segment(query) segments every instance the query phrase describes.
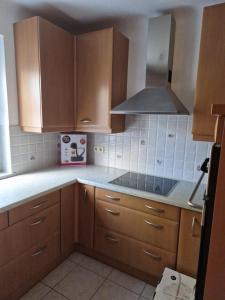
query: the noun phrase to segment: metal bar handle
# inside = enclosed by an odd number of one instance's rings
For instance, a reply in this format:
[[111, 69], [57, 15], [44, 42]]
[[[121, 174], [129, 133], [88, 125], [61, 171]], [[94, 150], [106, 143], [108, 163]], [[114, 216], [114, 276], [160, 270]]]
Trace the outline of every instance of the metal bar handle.
[[105, 197], [110, 199], [111, 200], [120, 201], [120, 198], [118, 197], [114, 197], [106, 194]]
[[30, 226], [34, 226], [38, 225], [42, 223], [46, 220], [46, 217], [43, 217], [38, 220], [30, 224]]
[[147, 250], [143, 250], [144, 253], [154, 259], [159, 260], [161, 259], [161, 256], [156, 254], [154, 254], [150, 252]]
[[163, 213], [166, 211], [163, 209], [157, 208], [150, 206], [146, 204], [145, 207], [149, 209], [158, 213]]
[[115, 238], [108, 235], [105, 235], [105, 239], [106, 239], [111, 242], [115, 243], [119, 243], [119, 240]]
[[164, 226], [159, 224], [153, 223], [147, 220], [144, 220], [145, 223], [157, 229], [163, 229], [164, 227]]
[[36, 252], [31, 255], [33, 257], [41, 255], [47, 248], [47, 246], [44, 246], [42, 247]]
[[85, 119], [80, 120], [80, 122], [85, 123], [91, 123], [93, 121], [91, 119], [87, 118]]
[[45, 201], [41, 202], [38, 204], [30, 208], [32, 209], [36, 209], [40, 207], [45, 204]]
[[83, 199], [85, 203], [87, 199], [87, 190], [88, 189], [84, 188], [84, 192]]
[[200, 235], [196, 234], [195, 233], [195, 225], [198, 224], [198, 221], [196, 217], [193, 217], [192, 220], [192, 237], [197, 237]]
[[105, 211], [113, 215], [120, 215], [120, 212], [117, 212], [107, 208], [105, 208]]

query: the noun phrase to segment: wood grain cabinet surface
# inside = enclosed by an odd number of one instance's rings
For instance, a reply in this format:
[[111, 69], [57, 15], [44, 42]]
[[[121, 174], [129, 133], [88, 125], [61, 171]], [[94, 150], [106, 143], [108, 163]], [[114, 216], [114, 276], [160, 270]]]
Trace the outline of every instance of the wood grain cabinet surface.
[[18, 90], [20, 118], [20, 125], [23, 130], [29, 132], [51, 132], [68, 131], [74, 129], [74, 36], [61, 28], [39, 17], [33, 17], [14, 24], [15, 47], [16, 55], [17, 82]]
[[6, 211], [5, 213], [1, 213], [0, 216], [0, 230], [1, 230], [7, 227], [8, 225], [8, 214]]
[[79, 184], [79, 214], [78, 243], [83, 246], [87, 248], [93, 248], [94, 232], [94, 201], [95, 203], [94, 194], [94, 187], [89, 185]]
[[114, 133], [123, 131], [125, 118], [120, 115], [109, 115], [112, 108], [126, 99], [127, 81], [128, 53], [128, 39], [113, 27], [105, 29], [83, 34], [77, 36], [76, 49], [76, 130], [83, 132], [99, 132]]
[[177, 266], [178, 271], [190, 276], [195, 277], [197, 272], [199, 253], [200, 244], [201, 224], [201, 213], [191, 211], [182, 209], [181, 214], [180, 226], [179, 239], [178, 247]]
[[75, 222], [75, 198], [76, 196], [75, 191], [76, 193], [75, 185], [71, 185], [62, 189], [61, 190], [61, 246], [62, 256], [66, 256], [72, 252], [74, 248]]
[[224, 82], [225, 74], [225, 61], [224, 57], [225, 49], [225, 32], [224, 28], [225, 10], [225, 3], [217, 5], [211, 6], [204, 8], [200, 49], [198, 71], [197, 80], [195, 101], [193, 117], [193, 126], [192, 131], [194, 140], [214, 141], [214, 133], [216, 121], [216, 117], [211, 115], [211, 104], [225, 104], [225, 86]]
[[95, 250], [105, 255], [125, 264], [135, 268], [158, 279], [160, 278], [165, 267], [166, 266], [174, 269], [176, 260], [176, 253], [169, 252], [149, 244], [141, 242], [137, 240], [128, 237], [98, 226], [96, 226], [95, 229]]
[[146, 242], [159, 247], [170, 251], [175, 253], [177, 248], [178, 233], [179, 223], [167, 220], [159, 217], [136, 211], [132, 209], [127, 208], [117, 205], [104, 202], [106, 201], [96, 200], [95, 219], [95, 223], [102, 227], [110, 229], [117, 232], [144, 242]]

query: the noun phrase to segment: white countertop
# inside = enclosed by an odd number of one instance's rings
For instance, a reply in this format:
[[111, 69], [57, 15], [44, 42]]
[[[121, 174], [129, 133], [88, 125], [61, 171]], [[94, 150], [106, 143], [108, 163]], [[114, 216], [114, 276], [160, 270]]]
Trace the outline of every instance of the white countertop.
[[[128, 188], [108, 183], [110, 181], [126, 173], [128, 170], [90, 165], [79, 167], [56, 167], [16, 176], [0, 180], [0, 213], [9, 210], [30, 200], [38, 197], [61, 188], [76, 182], [80, 182], [102, 188], [152, 200], [192, 210], [197, 210], [188, 206], [187, 202], [194, 188], [195, 183], [184, 181], [180, 181], [170, 193], [168, 196], [161, 196], [156, 194]], [[202, 185], [194, 198], [193, 202], [200, 205], [203, 205], [203, 196], [205, 185]]]

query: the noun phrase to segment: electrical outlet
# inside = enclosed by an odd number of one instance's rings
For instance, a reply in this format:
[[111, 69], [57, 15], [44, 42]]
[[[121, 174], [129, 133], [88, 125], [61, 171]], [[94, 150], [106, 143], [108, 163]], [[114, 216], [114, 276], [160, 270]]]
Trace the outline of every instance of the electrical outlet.
[[99, 146], [99, 152], [102, 153], [104, 152], [104, 146]]
[[95, 145], [94, 148], [94, 152], [99, 153], [104, 153], [105, 151], [105, 150], [104, 146], [99, 145]]

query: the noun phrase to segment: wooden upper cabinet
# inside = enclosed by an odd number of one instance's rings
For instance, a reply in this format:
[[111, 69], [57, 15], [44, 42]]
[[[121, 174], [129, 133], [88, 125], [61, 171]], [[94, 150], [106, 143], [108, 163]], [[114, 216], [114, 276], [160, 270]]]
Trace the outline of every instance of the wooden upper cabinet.
[[124, 130], [124, 116], [118, 115], [109, 115], [112, 108], [126, 99], [127, 81], [128, 53], [128, 49], [129, 43], [127, 38], [114, 28], [108, 28], [101, 30], [84, 34], [77, 36], [76, 51], [76, 114], [76, 130], [83, 132], [104, 132], [108, 133], [121, 132]]
[[43, 132], [68, 131], [74, 129], [74, 36], [61, 28], [39, 17], [33, 17], [14, 24], [15, 47], [16, 53], [17, 82], [18, 90], [20, 117], [20, 125], [23, 130], [29, 132]]
[[210, 6], [205, 8], [203, 16], [200, 50], [198, 72], [197, 81], [195, 102], [193, 118], [193, 127], [192, 131], [194, 140], [214, 141], [214, 132], [216, 120], [216, 117], [211, 115], [211, 104], [225, 104], [225, 86], [224, 82], [225, 74], [225, 32], [224, 28], [225, 10], [225, 4], [220, 4], [218, 5]]
[[196, 277], [198, 265], [199, 252], [200, 248], [201, 223], [201, 213], [196, 212], [184, 209], [182, 209], [181, 212], [180, 228], [179, 237], [178, 249], [177, 262], [177, 271], [193, 277]]

